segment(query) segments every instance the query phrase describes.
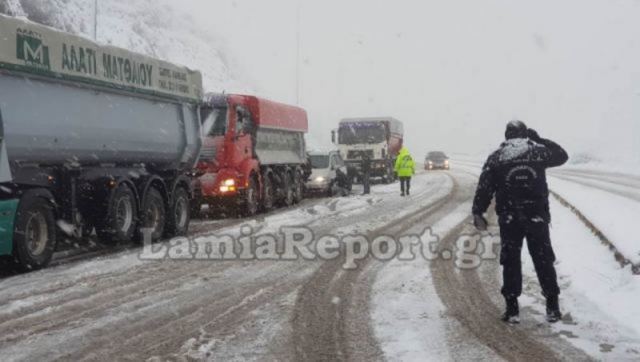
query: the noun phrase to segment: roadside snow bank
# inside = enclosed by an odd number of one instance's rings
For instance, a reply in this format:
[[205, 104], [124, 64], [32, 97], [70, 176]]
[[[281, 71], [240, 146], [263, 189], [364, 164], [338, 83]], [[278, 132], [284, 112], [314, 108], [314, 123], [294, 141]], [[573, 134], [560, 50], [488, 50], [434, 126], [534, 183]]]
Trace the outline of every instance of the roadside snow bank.
[[[640, 300], [640, 277], [632, 275], [630, 267], [621, 268], [611, 256], [609, 251], [581, 222], [571, 211], [552, 199], [550, 204], [554, 214], [554, 221], [551, 231], [553, 244], [557, 258], [557, 270], [562, 291], [561, 300], [561, 307], [566, 317], [564, 321], [550, 327], [557, 333], [598, 360], [623, 360], [640, 359], [640, 315], [637, 311]], [[525, 280], [525, 294], [521, 300], [523, 307], [530, 307], [540, 314], [544, 314], [544, 303], [530, 258], [523, 257]], [[523, 249], [523, 256], [528, 252]]]
[[[612, 193], [568, 181], [561, 180], [551, 176], [549, 180], [550, 188], [556, 192], [580, 210], [596, 227], [600, 229], [622, 254], [634, 264], [640, 264], [640, 241], [635, 229], [640, 216], [640, 203], [628, 198]], [[606, 255], [612, 259], [611, 252], [607, 251]]]

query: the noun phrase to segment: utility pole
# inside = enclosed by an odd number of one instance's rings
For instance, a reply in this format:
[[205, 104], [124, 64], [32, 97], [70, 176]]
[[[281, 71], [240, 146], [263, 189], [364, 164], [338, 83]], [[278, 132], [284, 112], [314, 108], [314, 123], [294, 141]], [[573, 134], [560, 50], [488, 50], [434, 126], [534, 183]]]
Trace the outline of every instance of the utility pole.
[[296, 105], [300, 105], [301, 81], [300, 77], [301, 65], [300, 66], [301, 44], [301, 4], [302, 0], [297, 0], [296, 19]]
[[97, 41], [98, 20], [98, 0], [94, 0], [94, 41]]

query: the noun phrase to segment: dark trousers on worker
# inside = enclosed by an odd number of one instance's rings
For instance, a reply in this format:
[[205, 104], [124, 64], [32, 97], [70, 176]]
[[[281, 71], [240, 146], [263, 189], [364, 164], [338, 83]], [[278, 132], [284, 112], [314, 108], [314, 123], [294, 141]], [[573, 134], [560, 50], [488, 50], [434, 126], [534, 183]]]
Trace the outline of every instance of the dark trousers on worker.
[[404, 195], [408, 195], [410, 192], [411, 181], [411, 177], [399, 177], [400, 181], [401, 189], [401, 193]]
[[523, 239], [527, 238], [527, 244], [544, 297], [558, 296], [560, 292], [557, 282], [557, 277], [554, 265], [555, 255], [551, 243], [549, 231], [549, 225], [538, 217], [503, 215], [500, 219], [501, 249], [500, 262], [503, 267], [503, 282], [502, 293], [506, 299], [521, 296], [522, 288], [521, 250], [523, 245]]
[[370, 194], [370, 174], [369, 172], [365, 172], [362, 176], [363, 188], [363, 194]]

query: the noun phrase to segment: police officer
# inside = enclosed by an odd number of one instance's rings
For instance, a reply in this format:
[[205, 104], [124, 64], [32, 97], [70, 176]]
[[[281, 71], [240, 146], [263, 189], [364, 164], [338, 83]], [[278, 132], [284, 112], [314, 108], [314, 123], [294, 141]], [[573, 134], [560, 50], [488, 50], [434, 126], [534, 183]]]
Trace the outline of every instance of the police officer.
[[415, 163], [407, 148], [406, 147], [402, 147], [396, 159], [395, 166], [395, 171], [400, 180], [401, 190], [401, 196], [410, 195], [411, 178], [415, 173]]
[[534, 129], [529, 129], [522, 121], [513, 121], [508, 124], [505, 134], [507, 140], [490, 156], [484, 165], [475, 196], [472, 212], [474, 217], [474, 223], [479, 230], [486, 230], [487, 222], [483, 215], [486, 211], [494, 195], [496, 199], [496, 211], [498, 215], [501, 239], [500, 262], [503, 268], [503, 282], [502, 293], [506, 302], [506, 310], [502, 318], [506, 323], [519, 323], [519, 314], [518, 299], [522, 290], [521, 249], [525, 237], [546, 302], [547, 320], [552, 323], [558, 321], [562, 316], [559, 308], [558, 297], [560, 292], [554, 265], [555, 258], [549, 234], [550, 217], [546, 176], [546, 169], [564, 164], [569, 159], [566, 151], [553, 141], [541, 138]]

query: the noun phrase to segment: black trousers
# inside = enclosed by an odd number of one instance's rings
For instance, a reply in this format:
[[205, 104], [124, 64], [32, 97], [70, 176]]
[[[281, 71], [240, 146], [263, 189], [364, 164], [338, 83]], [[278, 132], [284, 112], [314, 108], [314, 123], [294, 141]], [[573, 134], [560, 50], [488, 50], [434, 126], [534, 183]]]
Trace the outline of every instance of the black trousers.
[[[560, 292], [557, 282], [557, 277], [554, 265], [555, 255], [551, 243], [548, 224], [538, 218], [521, 215], [519, 216], [508, 216], [500, 218], [501, 249], [500, 262], [503, 267], [503, 281], [502, 294], [507, 298], [520, 296], [522, 291], [522, 280], [521, 251], [523, 244], [523, 239], [527, 238], [527, 244], [544, 297], [558, 296]], [[532, 220], [541, 220], [538, 223]]]
[[365, 172], [362, 174], [363, 190], [364, 188], [363, 193], [366, 194], [370, 194], [370, 174], [369, 172]]
[[411, 182], [411, 177], [399, 177], [400, 181], [401, 189], [402, 194], [409, 194], [410, 190]]

